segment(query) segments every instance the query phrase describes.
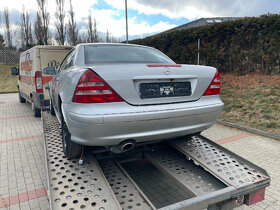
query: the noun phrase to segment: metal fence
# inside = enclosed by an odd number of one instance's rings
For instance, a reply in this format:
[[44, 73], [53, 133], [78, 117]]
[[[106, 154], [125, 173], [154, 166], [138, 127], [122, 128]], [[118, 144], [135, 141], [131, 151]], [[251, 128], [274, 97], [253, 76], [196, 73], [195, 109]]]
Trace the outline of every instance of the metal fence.
[[17, 65], [19, 64], [20, 52], [15, 50], [13, 50], [6, 48], [1, 48], [0, 51], [0, 63], [11, 65]]

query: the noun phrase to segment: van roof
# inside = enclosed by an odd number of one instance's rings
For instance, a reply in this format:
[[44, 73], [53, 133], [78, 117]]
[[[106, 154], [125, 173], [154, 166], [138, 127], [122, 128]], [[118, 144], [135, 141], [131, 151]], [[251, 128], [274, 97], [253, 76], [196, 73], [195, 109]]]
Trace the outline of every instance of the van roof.
[[68, 48], [72, 49], [74, 47], [72, 46], [68, 46], [54, 45], [39, 45], [35, 46], [29, 49], [29, 50], [32, 49], [38, 48], [43, 49], [70, 49]]

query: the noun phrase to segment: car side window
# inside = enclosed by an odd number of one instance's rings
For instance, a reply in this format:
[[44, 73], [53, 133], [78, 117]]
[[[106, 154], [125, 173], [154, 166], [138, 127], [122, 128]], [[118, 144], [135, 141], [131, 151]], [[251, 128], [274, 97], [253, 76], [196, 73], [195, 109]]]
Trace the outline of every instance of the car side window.
[[73, 66], [74, 62], [74, 58], [76, 53], [76, 51], [73, 51], [69, 56], [67, 59], [66, 65], [65, 65], [63, 70], [66, 69], [67, 69]]
[[76, 51], [74, 50], [70, 52], [63, 61], [60, 66], [59, 71], [62, 71], [72, 66], [73, 66], [75, 54], [77, 53], [75, 53]]

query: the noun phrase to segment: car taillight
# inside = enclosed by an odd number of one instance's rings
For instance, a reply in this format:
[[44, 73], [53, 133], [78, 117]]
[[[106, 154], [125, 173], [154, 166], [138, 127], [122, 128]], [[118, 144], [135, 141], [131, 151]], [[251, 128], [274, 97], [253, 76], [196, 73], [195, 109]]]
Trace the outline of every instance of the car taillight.
[[43, 91], [42, 77], [42, 73], [40, 71], [36, 71], [35, 74], [35, 80], [36, 92], [38, 93], [42, 93]]
[[78, 83], [73, 96], [72, 102], [81, 103], [104, 103], [115, 102], [119, 102], [123, 101], [104, 81], [91, 70], [87, 70], [81, 77]]
[[220, 76], [217, 70], [213, 79], [208, 87], [204, 93], [203, 96], [214, 95], [219, 95], [220, 93]]

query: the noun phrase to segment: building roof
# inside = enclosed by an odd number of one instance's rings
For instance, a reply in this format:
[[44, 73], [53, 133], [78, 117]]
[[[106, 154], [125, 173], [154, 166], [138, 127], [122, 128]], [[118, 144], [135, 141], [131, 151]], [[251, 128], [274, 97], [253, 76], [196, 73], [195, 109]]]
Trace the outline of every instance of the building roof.
[[215, 23], [219, 23], [227, 21], [234, 21], [241, 18], [242, 17], [214, 17], [212, 18], [201, 18], [197, 20], [190, 22], [187, 23], [173, 28], [163, 32], [161, 33], [165, 33], [167, 32], [179, 30], [191, 28], [207, 25]]

